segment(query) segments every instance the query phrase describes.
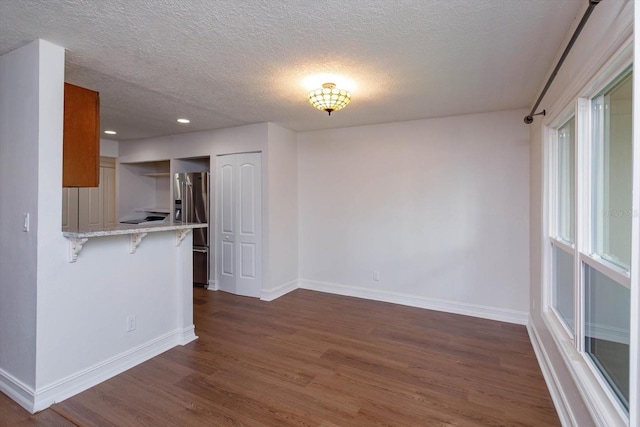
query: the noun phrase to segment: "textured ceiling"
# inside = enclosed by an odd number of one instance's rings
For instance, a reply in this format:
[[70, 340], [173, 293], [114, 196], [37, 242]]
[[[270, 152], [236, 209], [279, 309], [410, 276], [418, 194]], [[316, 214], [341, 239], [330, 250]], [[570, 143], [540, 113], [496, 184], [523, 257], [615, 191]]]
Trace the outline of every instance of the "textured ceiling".
[[[0, 56], [39, 37], [67, 48], [66, 81], [100, 91], [102, 128], [118, 130], [116, 139], [125, 140], [270, 121], [298, 131], [341, 127], [529, 107], [534, 101], [574, 20], [587, 0], [208, 0], [38, 0], [0, 0]], [[352, 83], [352, 104], [330, 116], [309, 106], [306, 96], [305, 78], [320, 73], [338, 74]], [[180, 115], [193, 120], [187, 127], [175, 122]]]

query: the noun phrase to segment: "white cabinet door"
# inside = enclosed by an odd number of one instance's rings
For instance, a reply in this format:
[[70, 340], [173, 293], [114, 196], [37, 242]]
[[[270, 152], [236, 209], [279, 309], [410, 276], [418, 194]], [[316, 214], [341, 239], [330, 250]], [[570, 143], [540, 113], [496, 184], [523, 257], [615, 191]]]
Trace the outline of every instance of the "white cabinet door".
[[78, 230], [78, 188], [62, 188], [62, 231], [74, 231]]
[[261, 198], [262, 194], [261, 165], [261, 153], [248, 153], [223, 156], [217, 158], [217, 194], [218, 218], [216, 222], [218, 229], [216, 241], [216, 253], [219, 288], [224, 291], [246, 296], [259, 297], [261, 293], [262, 281], [262, 243], [261, 235], [262, 215]]
[[79, 210], [78, 221], [80, 230], [98, 230], [102, 228], [102, 206], [101, 187], [92, 187], [90, 188], [79, 188]]
[[116, 194], [115, 190], [116, 186], [116, 176], [114, 168], [106, 167], [101, 167], [100, 185], [102, 190], [103, 218], [103, 226], [108, 227], [115, 226], [116, 222]]
[[115, 187], [116, 189], [115, 169], [111, 166], [100, 166], [100, 186], [93, 188], [63, 188], [62, 198], [63, 196], [62, 227], [62, 231], [91, 230], [99, 230], [116, 224], [116, 200]]

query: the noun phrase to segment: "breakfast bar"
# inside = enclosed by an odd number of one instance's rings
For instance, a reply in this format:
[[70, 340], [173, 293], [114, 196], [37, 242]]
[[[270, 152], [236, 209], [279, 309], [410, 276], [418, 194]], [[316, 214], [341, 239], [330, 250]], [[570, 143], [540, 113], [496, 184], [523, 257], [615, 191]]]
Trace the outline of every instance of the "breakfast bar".
[[176, 236], [175, 245], [179, 246], [189, 232], [196, 228], [203, 228], [207, 227], [207, 223], [189, 223], [185, 222], [165, 223], [161, 223], [147, 224], [143, 225], [139, 224], [134, 225], [121, 223], [114, 226], [102, 228], [98, 230], [70, 231], [63, 232], [63, 236], [69, 240], [69, 262], [76, 262], [79, 254], [84, 245], [89, 239], [108, 236], [125, 235], [129, 236], [128, 249], [131, 254], [135, 253], [143, 238], [149, 233], [174, 231]]

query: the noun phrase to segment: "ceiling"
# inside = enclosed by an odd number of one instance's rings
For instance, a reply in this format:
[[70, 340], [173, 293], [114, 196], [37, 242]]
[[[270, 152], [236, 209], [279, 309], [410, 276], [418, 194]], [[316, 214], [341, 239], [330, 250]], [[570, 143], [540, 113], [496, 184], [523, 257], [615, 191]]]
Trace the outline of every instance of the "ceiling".
[[[0, 0], [0, 56], [39, 37], [66, 48], [66, 81], [100, 91], [102, 128], [119, 132], [113, 139], [126, 140], [271, 121], [295, 131], [313, 130], [531, 107], [573, 22], [586, 4], [586, 0], [193, 0]], [[306, 79], [319, 73], [329, 73], [347, 80], [351, 85], [352, 103], [330, 116], [308, 105]], [[182, 116], [192, 119], [190, 125], [180, 125], [175, 121]]]

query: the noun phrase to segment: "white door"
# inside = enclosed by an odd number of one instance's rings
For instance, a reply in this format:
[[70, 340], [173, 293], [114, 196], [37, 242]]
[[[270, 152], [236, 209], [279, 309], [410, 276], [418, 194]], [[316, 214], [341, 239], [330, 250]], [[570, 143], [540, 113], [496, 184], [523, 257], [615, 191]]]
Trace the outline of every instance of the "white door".
[[220, 290], [244, 296], [260, 297], [262, 284], [262, 250], [261, 227], [262, 210], [261, 203], [262, 188], [261, 177], [261, 153], [249, 153], [221, 156], [217, 157], [217, 220], [216, 255], [219, 286]]

